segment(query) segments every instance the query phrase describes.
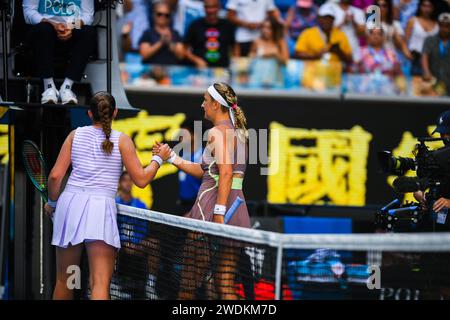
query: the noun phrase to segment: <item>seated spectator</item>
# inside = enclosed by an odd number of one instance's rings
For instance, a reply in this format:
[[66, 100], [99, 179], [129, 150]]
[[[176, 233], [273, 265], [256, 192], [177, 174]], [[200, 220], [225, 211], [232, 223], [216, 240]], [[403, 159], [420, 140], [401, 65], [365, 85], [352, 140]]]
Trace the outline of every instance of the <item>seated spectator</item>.
[[136, 53], [139, 52], [139, 42], [144, 32], [150, 28], [149, 18], [147, 14], [147, 0], [124, 0], [124, 14], [117, 22], [120, 31], [121, 39], [121, 45], [123, 53], [132, 52]]
[[228, 19], [237, 27], [236, 34], [236, 41], [239, 46], [239, 56], [248, 56], [253, 42], [255, 40], [260, 36], [260, 30], [263, 22], [268, 15], [274, 18], [279, 18], [279, 12], [276, 7], [273, 0], [249, 0], [245, 1], [237, 0], [228, 0], [226, 7], [228, 10]]
[[200, 68], [208, 67], [228, 67], [230, 63], [230, 58], [232, 50], [236, 50], [234, 34], [235, 34], [235, 27], [227, 20], [219, 18], [218, 14], [220, 7], [220, 0], [205, 0], [204, 5], [206, 16], [195, 20], [189, 27], [184, 40], [186, 55], [186, 59], [191, 63]]
[[437, 35], [431, 36], [426, 39], [424, 45], [422, 58], [423, 76], [424, 80], [430, 81], [434, 78], [445, 83], [447, 95], [450, 95], [450, 13], [441, 13], [438, 19], [439, 25], [439, 31]]
[[360, 73], [381, 73], [393, 77], [401, 74], [400, 65], [396, 54], [394, 50], [384, 45], [385, 41], [385, 37], [383, 29], [375, 29], [368, 29], [367, 34], [367, 43], [368, 45], [361, 50], [361, 60], [358, 65], [358, 69]]
[[255, 41], [252, 45], [250, 53], [250, 57], [254, 58], [254, 57], [266, 59], [269, 58], [274, 58], [281, 64], [286, 64], [289, 58], [288, 48], [283, 36], [283, 25], [276, 19], [272, 18], [268, 18], [263, 22], [261, 32], [261, 37]]
[[154, 16], [153, 12], [154, 6], [157, 2], [163, 1], [167, 2], [170, 8], [170, 10], [173, 14], [176, 11], [177, 7], [178, 0], [140, 0], [144, 2], [145, 7], [147, 11], [148, 21], [150, 26], [153, 26], [154, 22]]
[[[72, 90], [72, 86], [75, 81], [80, 81], [85, 68], [88, 62], [89, 57], [94, 51], [96, 44], [96, 31], [91, 25], [93, 21], [94, 13], [94, 0], [80, 0], [80, 8], [73, 4], [61, 7], [60, 0], [23, 0], [23, 7], [24, 17], [26, 23], [32, 25], [31, 32], [31, 43], [34, 50], [35, 64], [38, 76], [42, 78], [44, 83], [44, 91], [42, 95], [41, 103], [46, 104], [48, 103], [77, 104], [78, 100]], [[63, 46], [72, 53], [65, 79], [59, 91], [58, 91], [54, 82], [54, 58], [56, 45]]]
[[406, 40], [408, 44], [408, 48], [412, 55], [411, 75], [422, 75], [421, 62], [421, 55], [425, 39], [429, 36], [436, 35], [438, 32], [439, 28], [436, 21], [434, 5], [431, 0], [420, 0], [416, 15], [409, 20], [406, 29]]
[[328, 58], [332, 61], [341, 61], [347, 63], [352, 63], [352, 53], [350, 45], [344, 32], [333, 26], [335, 14], [333, 7], [329, 6], [323, 6], [319, 8], [318, 15], [318, 26], [306, 29], [298, 38], [295, 49], [295, 56], [300, 59], [309, 60], [319, 60], [323, 58]]
[[194, 21], [205, 16], [204, 5], [204, 0], [170, 0], [175, 3], [174, 18], [174, 22], [173, 26], [175, 30], [179, 33], [181, 37], [184, 37], [187, 30], [190, 24]]
[[144, 32], [144, 33], [140, 41], [140, 54], [144, 63], [164, 65], [175, 65], [184, 58], [184, 48], [180, 37], [176, 31], [171, 28], [171, 13], [169, 3], [160, 1], [155, 3], [152, 11], [154, 24], [152, 28]]
[[412, 56], [407, 46], [406, 41], [404, 36], [405, 34], [403, 29], [399, 21], [394, 19], [394, 13], [393, 9], [392, 0], [376, 0], [374, 4], [380, 7], [381, 23], [385, 39], [385, 46], [393, 50], [398, 50], [403, 53], [406, 58], [411, 60]]
[[413, 17], [417, 11], [419, 2], [419, 0], [393, 0], [394, 10], [394, 19], [399, 20], [403, 29], [406, 29], [407, 24], [411, 17]]
[[314, 4], [313, 0], [297, 0], [295, 5], [289, 8], [286, 19], [286, 25], [288, 29], [289, 35], [289, 42], [294, 47], [295, 43], [302, 31], [308, 28], [313, 27], [317, 25], [317, 13], [318, 7]]
[[351, 0], [338, 0], [338, 3], [328, 2], [322, 6], [329, 7], [333, 7], [335, 14], [334, 26], [338, 28], [343, 31], [346, 35], [351, 47], [353, 56], [353, 61], [357, 63], [360, 59], [360, 51], [359, 36], [365, 36], [366, 22], [365, 15], [363, 11], [351, 5]]
[[125, 205], [142, 209], [147, 209], [146, 205], [142, 201], [137, 198], [132, 198], [132, 192], [133, 182], [128, 172], [124, 171], [121, 175], [119, 181], [119, 186], [118, 191], [115, 202], [119, 204]]

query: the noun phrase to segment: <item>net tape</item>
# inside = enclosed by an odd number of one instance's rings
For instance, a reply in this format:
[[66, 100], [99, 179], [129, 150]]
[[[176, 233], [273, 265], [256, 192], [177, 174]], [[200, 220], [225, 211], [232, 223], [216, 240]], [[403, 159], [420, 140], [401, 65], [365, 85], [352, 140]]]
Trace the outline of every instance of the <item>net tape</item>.
[[442, 233], [397, 233], [375, 234], [284, 234], [273, 232], [239, 227], [181, 217], [154, 211], [130, 207], [123, 205], [118, 205], [118, 213], [123, 215], [181, 228], [193, 231], [201, 231], [202, 233], [229, 238], [236, 240], [286, 249], [318, 249], [325, 248], [339, 250], [368, 251], [409, 252], [443, 252], [450, 251], [450, 232]]
[[[384, 299], [391, 292], [406, 294], [403, 298], [432, 299], [443, 297], [442, 288], [450, 288], [450, 279], [447, 268], [450, 257], [450, 233], [382, 234], [284, 234], [203, 221], [147, 210], [118, 205], [119, 221], [122, 244], [111, 287], [112, 299], [221, 299], [225, 297], [249, 299]], [[383, 289], [373, 291], [367, 286], [370, 274], [369, 267], [379, 267], [383, 274]], [[230, 263], [234, 266], [225, 270]]]

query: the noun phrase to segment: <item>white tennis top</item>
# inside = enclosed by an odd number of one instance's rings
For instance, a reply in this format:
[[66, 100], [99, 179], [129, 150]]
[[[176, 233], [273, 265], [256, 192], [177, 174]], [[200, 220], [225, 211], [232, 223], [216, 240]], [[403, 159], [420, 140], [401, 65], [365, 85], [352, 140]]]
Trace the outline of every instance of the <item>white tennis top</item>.
[[112, 130], [110, 139], [114, 145], [111, 155], [105, 153], [102, 149], [101, 145], [105, 139], [105, 135], [102, 129], [91, 126], [84, 126], [76, 129], [72, 145], [71, 155], [72, 165], [72, 170], [67, 184], [82, 187], [92, 187], [117, 191], [119, 179], [123, 169], [123, 165], [121, 155], [119, 149], [119, 142], [120, 132]]

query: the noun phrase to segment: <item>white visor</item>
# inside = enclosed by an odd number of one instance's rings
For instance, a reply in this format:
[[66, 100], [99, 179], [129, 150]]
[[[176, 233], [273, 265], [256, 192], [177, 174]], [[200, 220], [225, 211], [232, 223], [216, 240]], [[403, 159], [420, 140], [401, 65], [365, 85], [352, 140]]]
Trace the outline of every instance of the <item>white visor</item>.
[[233, 109], [229, 106], [225, 100], [214, 87], [212, 84], [211, 86], [209, 86], [207, 90], [211, 97], [218, 102], [223, 106], [228, 108], [232, 124], [235, 126], [235, 119]]

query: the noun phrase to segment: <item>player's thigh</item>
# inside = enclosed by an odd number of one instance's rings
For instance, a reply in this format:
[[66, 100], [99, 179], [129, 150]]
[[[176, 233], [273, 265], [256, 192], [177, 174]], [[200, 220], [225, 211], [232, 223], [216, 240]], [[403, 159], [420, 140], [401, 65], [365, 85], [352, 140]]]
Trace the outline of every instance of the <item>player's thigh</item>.
[[70, 273], [69, 267], [75, 266], [79, 267], [80, 263], [81, 256], [83, 249], [83, 244], [79, 244], [74, 246], [69, 246], [66, 248], [56, 247], [56, 256], [57, 274], [58, 278], [67, 278]]
[[86, 246], [89, 263], [91, 277], [94, 281], [105, 280], [109, 280], [112, 276], [114, 268], [115, 261], [117, 254], [117, 249], [114, 247], [109, 245], [102, 241], [94, 241], [90, 242], [86, 242]]

